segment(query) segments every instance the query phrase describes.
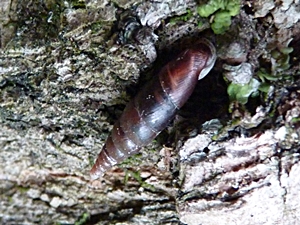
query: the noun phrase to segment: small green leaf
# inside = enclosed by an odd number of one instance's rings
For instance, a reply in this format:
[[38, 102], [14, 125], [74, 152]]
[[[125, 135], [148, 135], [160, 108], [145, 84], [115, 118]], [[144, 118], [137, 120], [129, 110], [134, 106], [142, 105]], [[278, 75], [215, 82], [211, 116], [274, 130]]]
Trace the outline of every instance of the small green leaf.
[[180, 16], [177, 16], [173, 18], [171, 18], [170, 23], [175, 24], [176, 22], [183, 21], [187, 21], [193, 16], [191, 10], [189, 9], [187, 9], [187, 13], [184, 14]]
[[261, 83], [258, 89], [259, 89], [259, 91], [266, 93], [268, 93], [271, 86], [270, 84], [265, 83]]
[[199, 6], [197, 10], [200, 16], [203, 17], [207, 17], [211, 15], [215, 12], [221, 8], [224, 8], [224, 1], [220, 0], [210, 0], [207, 4]]
[[221, 12], [217, 12], [215, 15], [214, 20], [215, 22], [224, 23], [228, 23], [229, 20], [230, 22], [231, 17], [228, 11], [219, 11]]
[[269, 73], [264, 69], [260, 69], [257, 73], [257, 76], [263, 81], [261, 82], [265, 82], [265, 79], [271, 81], [276, 81], [280, 78], [278, 77], [277, 77]]
[[203, 26], [203, 22], [201, 21], [199, 21], [197, 26], [200, 27], [202, 27]]
[[228, 11], [220, 11], [215, 14], [214, 20], [211, 26], [215, 34], [221, 34], [225, 32], [230, 27], [231, 23], [231, 17]]
[[230, 16], [235, 16], [239, 14], [240, 10], [240, 0], [232, 0], [230, 1], [229, 1], [226, 7], [226, 10], [230, 11], [229, 12]]
[[294, 49], [291, 47], [284, 47], [286, 48], [281, 48], [280, 51], [282, 53], [286, 55], [287, 55], [293, 52]]
[[81, 225], [86, 224], [86, 223], [89, 218], [89, 214], [87, 213], [83, 213], [83, 214], [79, 220], [75, 222], [75, 225]]
[[236, 100], [242, 104], [246, 104], [248, 101], [249, 96], [253, 94], [256, 95], [260, 84], [261, 83], [257, 80], [252, 78], [248, 84], [243, 84], [245, 85], [231, 83], [228, 87], [227, 91], [230, 98], [230, 100]]
[[280, 56], [281, 55], [279, 51], [275, 50], [273, 50], [272, 52], [271, 50], [271, 55], [274, 59], [278, 59]]
[[291, 122], [292, 124], [297, 123], [300, 121], [300, 118], [299, 118], [295, 117], [297, 118], [292, 118]]

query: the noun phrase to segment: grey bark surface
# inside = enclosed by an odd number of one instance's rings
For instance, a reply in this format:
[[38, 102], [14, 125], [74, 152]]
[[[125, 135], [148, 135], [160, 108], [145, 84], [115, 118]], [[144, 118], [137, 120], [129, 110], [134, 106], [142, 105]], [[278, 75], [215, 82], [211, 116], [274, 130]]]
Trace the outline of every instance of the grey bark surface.
[[[242, 1], [240, 14], [233, 18], [230, 30], [221, 35], [214, 35], [208, 31], [210, 19], [198, 17], [197, 6], [206, 3], [187, 0], [149, 1], [62, 1], [54, 0], [34, 1], [2, 0], [0, 7], [0, 168], [0, 224], [186, 224], [190, 225], [255, 224], [300, 224], [299, 189], [300, 185], [299, 136], [300, 95], [298, 78], [299, 72], [300, 9], [298, 0], [276, 2], [271, 0], [253, 1]], [[154, 76], [158, 68], [175, 49], [182, 49], [190, 44], [189, 37], [194, 38], [204, 33], [215, 42], [218, 52], [218, 60], [212, 72], [198, 89], [173, 123], [159, 138], [139, 154], [114, 167], [99, 180], [91, 180], [89, 172], [111, 129], [127, 102], [149, 77]], [[126, 44], [117, 44], [120, 33], [120, 12], [135, 12], [140, 23], [154, 32], [158, 39], [153, 43], [138, 43], [136, 39]], [[258, 89], [246, 94], [247, 104], [241, 104], [228, 96], [223, 76], [229, 81], [241, 85], [251, 82], [270, 85], [267, 93]], [[258, 77], [262, 68], [269, 68], [272, 77]]]

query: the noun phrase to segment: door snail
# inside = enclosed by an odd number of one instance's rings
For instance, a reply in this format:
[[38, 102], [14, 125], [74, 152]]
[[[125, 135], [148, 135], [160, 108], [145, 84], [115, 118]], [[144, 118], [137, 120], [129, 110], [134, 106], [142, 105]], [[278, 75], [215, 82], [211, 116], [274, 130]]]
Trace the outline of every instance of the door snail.
[[113, 166], [134, 154], [138, 153], [141, 148], [149, 144], [162, 130], [166, 128], [168, 124], [175, 116], [177, 111], [183, 106], [190, 96], [199, 80], [206, 76], [214, 65], [216, 58], [216, 51], [214, 45], [206, 39], [199, 39], [192, 47], [185, 50], [174, 60], [165, 65], [157, 75], [148, 83], [142, 89], [126, 106], [120, 118], [115, 124], [111, 133], [107, 140], [90, 172], [92, 179], [97, 179]]

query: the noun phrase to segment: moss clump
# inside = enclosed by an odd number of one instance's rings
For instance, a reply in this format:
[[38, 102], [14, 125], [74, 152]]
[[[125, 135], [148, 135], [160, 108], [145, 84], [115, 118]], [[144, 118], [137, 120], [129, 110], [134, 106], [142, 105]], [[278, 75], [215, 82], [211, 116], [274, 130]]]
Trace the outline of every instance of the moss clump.
[[239, 84], [231, 83], [228, 87], [227, 91], [231, 101], [233, 101], [235, 100], [242, 104], [246, 104], [248, 101], [248, 99], [250, 96], [257, 95], [258, 90], [260, 85], [260, 82], [257, 80], [252, 78], [248, 84], [243, 84], [245, 85]]
[[271, 54], [271, 58], [272, 67], [271, 69], [274, 74], [282, 72], [288, 69], [289, 69], [290, 65], [289, 60], [290, 62], [290, 56], [289, 54], [293, 52], [293, 48], [291, 47], [285, 47], [283, 48], [278, 48], [272, 51]]
[[215, 34], [222, 34], [229, 29], [229, 28], [231, 24], [231, 17], [234, 16], [238, 15], [240, 10], [240, 0], [209, 0], [207, 3], [198, 7], [198, 12], [201, 17], [207, 17], [212, 16], [212, 22], [211, 27]]
[[180, 16], [178, 16], [171, 18], [170, 23], [174, 24], [178, 22], [184, 21], [185, 22], [189, 20], [193, 15], [193, 14], [190, 9], [187, 9], [187, 13], [184, 14]]

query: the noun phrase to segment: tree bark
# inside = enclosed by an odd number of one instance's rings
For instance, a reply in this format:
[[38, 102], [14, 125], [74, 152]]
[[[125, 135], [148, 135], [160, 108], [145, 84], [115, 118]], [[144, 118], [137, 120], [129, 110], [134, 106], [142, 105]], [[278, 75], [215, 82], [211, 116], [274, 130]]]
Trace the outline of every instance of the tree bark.
[[[205, 3], [187, 0], [149, 1], [71, 1], [3, 0], [0, 7], [1, 52], [0, 57], [0, 223], [5, 224], [185, 224], [191, 225], [240, 224], [300, 224], [299, 200], [300, 173], [299, 154], [299, 73], [300, 31], [298, 1], [283, 1], [279, 4], [269, 0], [253, 1], [241, 1], [241, 9], [238, 15], [230, 18], [231, 25], [225, 33], [216, 35], [209, 28], [215, 16], [207, 18], [200, 17], [196, 8]], [[205, 36], [215, 42], [218, 53], [218, 60], [212, 72], [198, 84], [194, 94], [170, 126], [152, 143], [139, 154], [114, 167], [98, 180], [90, 180], [89, 171], [126, 103], [160, 67], [180, 51], [193, 43], [200, 36]], [[138, 23], [144, 35], [138, 37], [126, 28], [129, 20]]]

